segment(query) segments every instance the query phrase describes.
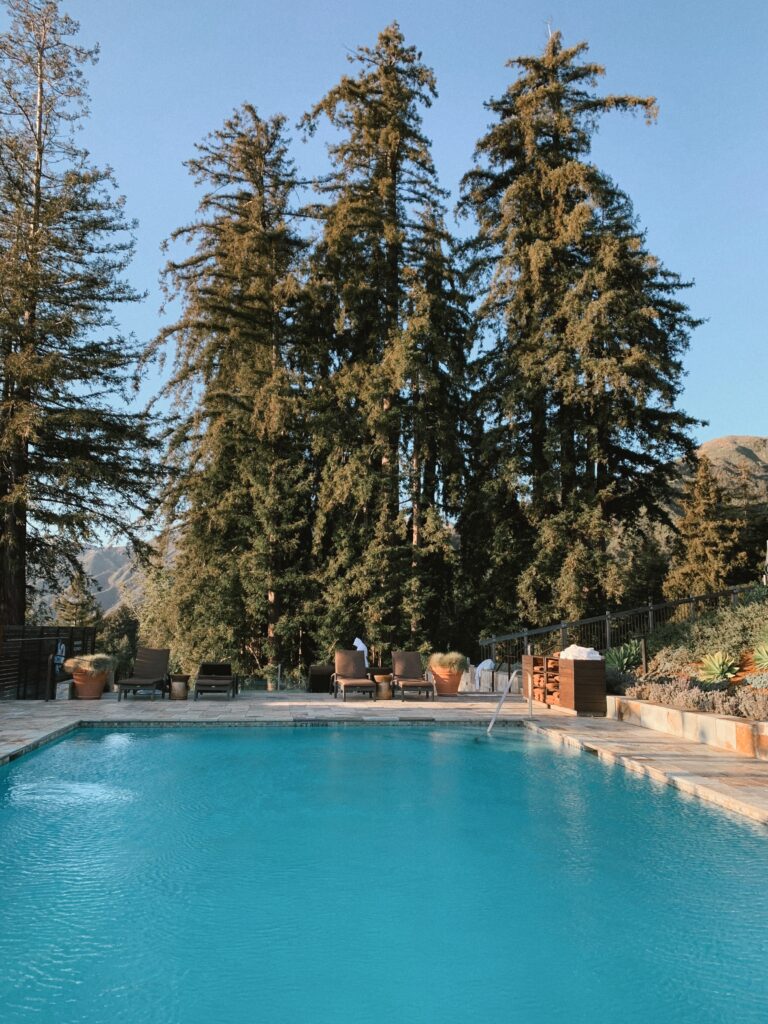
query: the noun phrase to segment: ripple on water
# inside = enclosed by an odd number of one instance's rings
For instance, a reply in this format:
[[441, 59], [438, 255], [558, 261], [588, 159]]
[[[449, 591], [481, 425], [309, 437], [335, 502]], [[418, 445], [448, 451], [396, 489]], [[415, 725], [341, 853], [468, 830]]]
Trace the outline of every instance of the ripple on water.
[[19, 806], [35, 806], [41, 809], [55, 810], [61, 808], [70, 808], [78, 806], [115, 805], [127, 803], [135, 799], [136, 794], [127, 788], [104, 782], [60, 781], [46, 780], [39, 782], [20, 781], [10, 786], [7, 798], [10, 803]]
[[435, 1024], [561, 1024], [764, 1024], [768, 993], [764, 951], [768, 946], [768, 844], [763, 833], [597, 761], [525, 736], [478, 744], [467, 731], [387, 730], [146, 730], [78, 735], [0, 769], [0, 1024], [224, 1024]]

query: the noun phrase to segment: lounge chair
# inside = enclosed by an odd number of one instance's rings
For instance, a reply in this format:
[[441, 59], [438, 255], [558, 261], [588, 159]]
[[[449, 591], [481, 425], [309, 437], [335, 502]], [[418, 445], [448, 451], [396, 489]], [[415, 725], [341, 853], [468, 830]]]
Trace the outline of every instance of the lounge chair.
[[402, 700], [404, 701], [406, 692], [416, 692], [418, 696], [423, 692], [428, 699], [431, 694], [433, 700], [435, 699], [436, 689], [435, 684], [426, 679], [422, 666], [419, 652], [395, 651], [392, 655], [393, 676], [392, 681], [394, 688], [399, 688]]
[[156, 692], [160, 692], [162, 698], [165, 693], [169, 691], [169, 682], [168, 669], [170, 654], [170, 649], [156, 649], [139, 647], [137, 653], [131, 676], [117, 682], [118, 702], [129, 692], [133, 693], [134, 699], [138, 691], [149, 691], [152, 701]]
[[335, 671], [333, 676], [334, 692], [334, 699], [340, 691], [345, 702], [347, 692], [360, 692], [369, 693], [372, 699], [376, 700], [376, 683], [368, 677], [363, 653], [358, 650], [345, 650], [335, 652]]
[[213, 694], [221, 693], [233, 698], [236, 694], [236, 681], [231, 669], [231, 663], [201, 663], [197, 675], [195, 685], [195, 701], [202, 694], [208, 693]]

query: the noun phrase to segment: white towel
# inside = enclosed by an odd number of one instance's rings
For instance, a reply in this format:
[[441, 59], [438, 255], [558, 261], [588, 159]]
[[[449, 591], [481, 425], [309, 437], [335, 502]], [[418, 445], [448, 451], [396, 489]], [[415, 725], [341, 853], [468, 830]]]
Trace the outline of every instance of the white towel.
[[353, 647], [357, 650], [362, 651], [364, 655], [364, 659], [366, 668], [368, 668], [368, 649], [364, 642], [360, 638], [356, 638], [353, 642]]
[[602, 660], [601, 655], [593, 648], [583, 647], [573, 644], [560, 652], [559, 657], [564, 660]]

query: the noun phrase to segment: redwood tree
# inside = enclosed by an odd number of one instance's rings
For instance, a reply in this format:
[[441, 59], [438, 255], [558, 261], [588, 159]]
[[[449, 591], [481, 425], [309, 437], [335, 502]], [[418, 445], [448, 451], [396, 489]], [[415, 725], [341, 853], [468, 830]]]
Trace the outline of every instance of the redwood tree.
[[11, 26], [0, 37], [0, 624], [24, 622], [27, 589], [33, 577], [43, 577], [51, 587], [79, 570], [78, 556], [83, 544], [107, 533], [132, 532], [131, 524], [147, 507], [154, 479], [148, 416], [131, 412], [128, 404], [136, 379], [137, 346], [120, 333], [113, 312], [115, 306], [141, 298], [123, 276], [133, 251], [132, 224], [127, 221], [110, 172], [96, 167], [76, 141], [76, 132], [88, 110], [83, 67], [96, 59], [96, 52], [76, 44], [77, 23], [60, 13], [56, 0], [4, 0]]
[[344, 76], [308, 114], [304, 125], [312, 132], [324, 117], [336, 133], [329, 147], [331, 171], [317, 183], [319, 200], [312, 210], [322, 229], [312, 261], [310, 285], [327, 356], [314, 393], [318, 408], [316, 441], [319, 470], [315, 549], [317, 576], [324, 597], [318, 609], [321, 646], [349, 643], [357, 631], [376, 646], [449, 640], [454, 616], [450, 604], [455, 556], [450, 518], [457, 508], [462, 478], [461, 424], [466, 385], [466, 360], [469, 334], [467, 304], [454, 243], [445, 227], [444, 202], [420, 116], [437, 94], [434, 74], [394, 22], [381, 32], [374, 47], [360, 47], [349, 57], [355, 75]]
[[592, 137], [602, 116], [611, 111], [640, 111], [651, 121], [656, 115], [655, 99], [628, 95], [600, 95], [595, 88], [605, 69], [585, 60], [586, 43], [565, 49], [559, 33], [553, 33], [542, 54], [509, 61], [518, 74], [501, 97], [487, 103], [495, 121], [477, 145], [475, 166], [463, 182], [463, 208], [477, 218], [476, 252], [484, 283], [479, 315], [487, 343], [480, 367], [484, 413], [497, 438], [498, 477], [515, 480], [531, 538], [527, 565], [521, 567], [517, 591], [520, 612], [529, 622], [602, 610], [622, 594], [608, 590], [611, 537], [618, 526], [628, 527], [643, 509], [652, 522], [665, 517], [677, 460], [692, 453], [691, 419], [677, 407], [683, 377], [682, 358], [697, 322], [678, 295], [688, 285], [649, 252], [628, 196], [589, 159]]
[[173, 234], [173, 255], [164, 272], [169, 295], [181, 301], [181, 317], [162, 331], [155, 348], [170, 340], [175, 346], [174, 372], [168, 387], [179, 417], [167, 451], [173, 471], [165, 491], [166, 530], [173, 541], [174, 554], [162, 572], [171, 576], [178, 649], [191, 660], [237, 658], [243, 668], [296, 661], [306, 615], [312, 472], [309, 467], [310, 441], [306, 420], [307, 374], [303, 332], [308, 318], [304, 312], [303, 265], [306, 244], [297, 229], [294, 196], [297, 184], [282, 115], [264, 119], [247, 103], [199, 145], [188, 168], [203, 189], [196, 219]]

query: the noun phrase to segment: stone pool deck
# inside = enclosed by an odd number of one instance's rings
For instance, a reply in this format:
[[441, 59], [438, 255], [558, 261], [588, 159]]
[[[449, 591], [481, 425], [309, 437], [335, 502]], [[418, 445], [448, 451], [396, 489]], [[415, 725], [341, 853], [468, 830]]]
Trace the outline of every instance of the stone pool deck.
[[[0, 765], [80, 727], [202, 726], [258, 726], [263, 725], [318, 726], [338, 724], [452, 724], [486, 728], [498, 700], [494, 695], [466, 695], [434, 701], [370, 701], [366, 699], [334, 700], [325, 694], [289, 693], [274, 694], [241, 693], [236, 700], [214, 697], [185, 701], [130, 699], [118, 702], [112, 694], [99, 701], [0, 701]], [[509, 697], [495, 728], [522, 726], [531, 729], [553, 742], [576, 747], [725, 809], [768, 826], [768, 763], [611, 719], [575, 718], [553, 709], [534, 708], [534, 717], [529, 719], [527, 705], [521, 698]]]

